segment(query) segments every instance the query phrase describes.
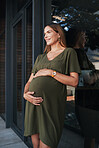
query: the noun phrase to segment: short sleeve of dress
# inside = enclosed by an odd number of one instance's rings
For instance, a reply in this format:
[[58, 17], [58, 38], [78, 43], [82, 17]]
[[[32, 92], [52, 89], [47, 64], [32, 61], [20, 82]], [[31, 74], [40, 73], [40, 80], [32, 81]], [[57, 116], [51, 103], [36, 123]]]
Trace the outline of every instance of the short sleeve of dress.
[[66, 74], [69, 75], [70, 73], [71, 72], [75, 72], [79, 74], [81, 73], [81, 72], [78, 60], [77, 55], [74, 49], [70, 48], [69, 50], [68, 48], [68, 54], [66, 64]]
[[34, 76], [36, 72], [36, 68], [38, 61], [39, 63], [40, 56], [39, 54], [36, 59], [32, 70], [31, 73], [34, 73]]

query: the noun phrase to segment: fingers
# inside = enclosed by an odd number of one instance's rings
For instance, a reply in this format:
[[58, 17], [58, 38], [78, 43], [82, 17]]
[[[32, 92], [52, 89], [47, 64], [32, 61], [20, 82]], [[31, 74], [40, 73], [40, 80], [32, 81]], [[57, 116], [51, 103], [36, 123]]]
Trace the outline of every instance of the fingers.
[[33, 97], [33, 104], [36, 105], [41, 105], [39, 104], [43, 102], [43, 99], [40, 97]]
[[28, 91], [27, 94], [32, 95], [35, 93], [33, 92]]
[[35, 105], [41, 105], [39, 104], [43, 102], [43, 101], [42, 97], [35, 97], [33, 96], [34, 92], [27, 92], [24, 96], [25, 99], [31, 103]]
[[33, 100], [33, 96], [34, 92], [29, 92], [29, 91], [26, 93], [24, 93], [23, 97], [27, 100], [32, 98]]

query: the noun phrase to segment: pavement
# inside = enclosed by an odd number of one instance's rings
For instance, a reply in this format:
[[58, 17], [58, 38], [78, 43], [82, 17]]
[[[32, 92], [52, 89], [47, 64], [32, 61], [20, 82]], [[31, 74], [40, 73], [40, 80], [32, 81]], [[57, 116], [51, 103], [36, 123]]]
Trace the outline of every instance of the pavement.
[[4, 120], [0, 117], [0, 148], [28, 148], [24, 143], [16, 134], [11, 128], [5, 128], [5, 124]]
[[[28, 148], [25, 144], [17, 135], [11, 128], [5, 128], [5, 124], [4, 120], [0, 117], [0, 148]], [[84, 138], [80, 135], [66, 128], [64, 128], [63, 131], [62, 136], [59, 143], [58, 148], [84, 148]]]

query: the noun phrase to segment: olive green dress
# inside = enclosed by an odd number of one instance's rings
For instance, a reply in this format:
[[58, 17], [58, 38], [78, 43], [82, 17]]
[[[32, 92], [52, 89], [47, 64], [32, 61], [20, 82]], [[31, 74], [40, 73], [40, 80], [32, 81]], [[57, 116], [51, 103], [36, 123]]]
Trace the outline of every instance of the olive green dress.
[[[41, 141], [52, 148], [56, 148], [60, 139], [61, 136], [64, 123], [65, 112], [66, 96], [66, 85], [63, 84], [58, 81], [54, 78], [50, 76], [39, 76], [41, 77], [34, 78], [31, 82], [29, 87], [29, 91], [33, 91], [35, 92], [34, 96], [39, 96], [43, 98], [43, 101], [40, 106], [38, 106], [34, 105], [27, 101], [26, 103], [25, 118], [25, 127], [24, 136], [28, 136], [39, 133], [40, 139]], [[35, 74], [38, 70], [46, 68], [48, 69], [52, 69], [60, 73], [64, 74], [69, 75], [70, 72], [75, 72], [80, 73], [80, 70], [76, 53], [73, 48], [68, 48], [66, 49], [56, 57], [53, 60], [49, 61], [47, 57], [47, 54], [42, 54], [38, 56], [34, 65], [34, 67], [32, 71]]]

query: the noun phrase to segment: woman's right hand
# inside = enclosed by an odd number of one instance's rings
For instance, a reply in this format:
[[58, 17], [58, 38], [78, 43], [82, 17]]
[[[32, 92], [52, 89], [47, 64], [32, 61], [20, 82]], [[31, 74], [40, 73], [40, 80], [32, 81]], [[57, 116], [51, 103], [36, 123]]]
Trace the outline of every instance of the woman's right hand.
[[35, 97], [33, 96], [34, 92], [33, 92], [27, 91], [29, 92], [24, 93], [23, 97], [28, 101], [33, 104], [36, 105], [41, 105], [39, 104], [43, 101], [42, 97]]

